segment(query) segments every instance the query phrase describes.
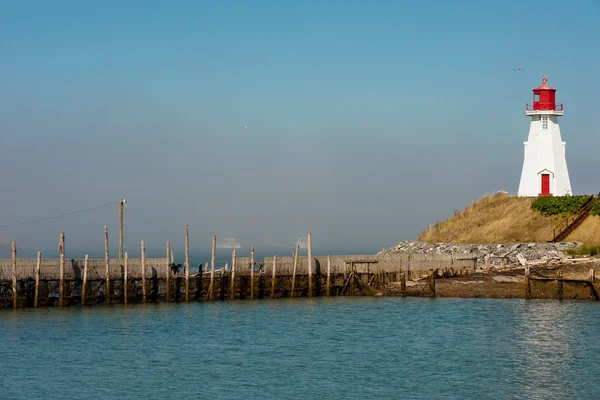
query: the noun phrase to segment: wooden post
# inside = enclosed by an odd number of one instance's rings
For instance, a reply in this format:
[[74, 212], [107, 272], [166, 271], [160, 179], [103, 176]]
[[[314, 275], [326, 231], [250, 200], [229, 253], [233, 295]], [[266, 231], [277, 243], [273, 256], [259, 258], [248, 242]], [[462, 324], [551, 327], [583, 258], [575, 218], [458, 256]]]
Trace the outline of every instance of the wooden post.
[[190, 275], [189, 252], [189, 231], [188, 224], [186, 224], [185, 227], [185, 267], [184, 265], [185, 271], [185, 294], [186, 302], [189, 302], [189, 294], [190, 296], [189, 289], [190, 291], [189, 282]]
[[125, 252], [124, 263], [124, 281], [123, 285], [124, 304], [128, 304], [128, 292], [127, 288], [128, 284], [128, 254], [129, 253]]
[[259, 267], [258, 288], [258, 296], [256, 296], [260, 299], [264, 298], [265, 284], [265, 266], [263, 262]]
[[437, 269], [431, 272], [429, 285], [432, 293], [432, 297], [436, 297], [436, 291], [435, 282], [437, 273]]
[[276, 275], [277, 258], [276, 254], [273, 259], [273, 265], [271, 287], [271, 298], [275, 298]]
[[65, 241], [65, 236], [63, 232], [60, 233], [59, 252], [60, 257], [59, 272], [59, 305], [63, 307], [65, 303], [64, 286], [65, 259], [64, 249]]
[[232, 250], [232, 256], [231, 277], [231, 290], [230, 297], [232, 300], [235, 299], [235, 278], [236, 258], [236, 249]]
[[527, 299], [531, 298], [531, 292], [530, 273], [530, 268], [527, 264], [525, 267], [525, 277], [526, 297]]
[[123, 247], [124, 237], [123, 233], [124, 227], [124, 211], [125, 199], [121, 197], [119, 205], [120, 212], [119, 215], [119, 259], [123, 260]]
[[201, 263], [199, 264], [198, 265], [198, 273], [196, 276], [196, 288], [194, 296], [194, 299], [199, 301], [203, 299], [204, 291], [203, 276], [205, 273], [205, 265], [208, 265], [208, 263], [204, 264], [205, 263]]
[[40, 274], [41, 258], [41, 251], [37, 251], [37, 259], [35, 275], [35, 286], [34, 303], [34, 307], [38, 307], [39, 293], [39, 278]]
[[209, 285], [209, 300], [212, 301], [214, 300], [214, 277], [216, 258], [216, 246], [217, 236], [213, 235], [212, 243], [211, 262], [210, 284]]
[[170, 247], [170, 241], [166, 241], [166, 270], [165, 277], [166, 285], [165, 302], [170, 302], [170, 252], [171, 254]]
[[110, 261], [109, 257], [108, 236], [108, 230], [107, 226], [104, 227], [105, 237], [105, 276], [106, 280], [105, 291], [105, 303], [110, 305], [111, 301], [110, 280]]
[[145, 263], [145, 242], [143, 239], [141, 242], [141, 269], [142, 291], [142, 302], [145, 303], [147, 302], [146, 278]]
[[227, 278], [228, 263], [226, 262], [221, 272], [220, 279], [219, 278], [220, 283], [219, 296], [219, 300], [224, 301], [225, 299], [226, 286], [227, 282], [226, 280]]
[[17, 277], [16, 268], [17, 264], [16, 257], [17, 256], [16, 243], [15, 241], [12, 241], [12, 282], [13, 304], [13, 308], [17, 308], [18, 304], [17, 281]]
[[402, 273], [401, 271], [401, 277], [400, 275], [401, 283], [401, 296], [406, 296], [406, 273]]
[[562, 271], [558, 271], [557, 292], [558, 298], [559, 300], [563, 300], [564, 296], [563, 279], [563, 273]]
[[[589, 280], [591, 285], [590, 290], [592, 297], [594, 297], [596, 296], [595, 283], [595, 271], [594, 269], [590, 269], [589, 274]], [[598, 298], [595, 299], [598, 300]]]
[[356, 275], [355, 276], [354, 269], [353, 260], [351, 257], [350, 264], [350, 272], [349, 276], [350, 290], [350, 295], [354, 295], [354, 282]]
[[313, 287], [312, 266], [312, 236], [310, 232], [308, 234], [308, 289], [308, 297], [312, 297], [313, 295]]
[[84, 305], [86, 301], [87, 287], [87, 283], [88, 265], [89, 257], [86, 253], [84, 260], [84, 265], [83, 278], [81, 294], [81, 304]]
[[253, 299], [254, 297], [254, 254], [255, 250], [253, 244], [251, 247], [250, 269], [250, 298]]
[[330, 296], [331, 295], [330, 291], [331, 287], [331, 257], [332, 256], [328, 255], [327, 260], [327, 269], [326, 296]]
[[289, 297], [294, 297], [296, 278], [297, 266], [298, 262], [299, 250], [299, 244], [297, 244], [295, 249], [294, 260], [293, 272], [292, 279], [291, 296]]

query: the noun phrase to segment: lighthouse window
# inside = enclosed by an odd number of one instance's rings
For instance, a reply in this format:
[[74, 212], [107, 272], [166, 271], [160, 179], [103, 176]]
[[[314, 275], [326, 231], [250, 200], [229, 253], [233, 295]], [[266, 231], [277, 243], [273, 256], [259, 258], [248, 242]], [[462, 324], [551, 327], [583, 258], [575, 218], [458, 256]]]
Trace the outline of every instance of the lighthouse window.
[[534, 97], [534, 102], [539, 102], [540, 100], [540, 96], [539, 94], [535, 94]]
[[548, 117], [542, 117], [542, 129], [548, 129]]

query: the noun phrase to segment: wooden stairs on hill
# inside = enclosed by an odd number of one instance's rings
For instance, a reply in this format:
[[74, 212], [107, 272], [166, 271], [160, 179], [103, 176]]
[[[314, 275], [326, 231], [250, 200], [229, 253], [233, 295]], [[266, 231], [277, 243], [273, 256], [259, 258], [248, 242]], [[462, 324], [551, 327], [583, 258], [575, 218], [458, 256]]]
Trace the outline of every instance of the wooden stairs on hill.
[[575, 212], [573, 216], [569, 216], [560, 224], [553, 229], [553, 239], [548, 242], [560, 242], [564, 240], [571, 233], [588, 217], [597, 197], [599, 197], [592, 194]]

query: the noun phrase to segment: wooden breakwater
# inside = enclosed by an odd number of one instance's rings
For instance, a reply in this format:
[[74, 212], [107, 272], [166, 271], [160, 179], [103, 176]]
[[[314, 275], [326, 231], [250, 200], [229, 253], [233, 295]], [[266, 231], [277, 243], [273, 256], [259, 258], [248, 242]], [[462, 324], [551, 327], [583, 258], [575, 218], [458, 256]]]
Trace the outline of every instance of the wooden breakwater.
[[567, 290], [570, 298], [577, 298], [577, 288], [585, 287], [589, 289], [589, 296], [595, 300], [600, 302], [600, 289], [597, 285], [596, 271], [593, 269], [589, 269], [589, 274], [587, 279], [571, 277], [565, 277], [562, 271], [557, 271], [552, 277], [539, 271], [535, 268], [530, 266], [525, 266], [525, 297], [529, 299], [538, 297], [540, 295], [545, 298], [553, 296], [548, 296], [548, 292], [554, 291], [548, 286], [556, 283], [554, 290], [558, 300], [564, 300]]
[[[190, 273], [189, 244], [186, 228], [185, 261], [184, 265], [173, 263], [168, 241], [164, 258], [145, 258], [145, 243], [141, 241], [140, 258], [130, 258], [126, 252], [122, 259], [110, 259], [108, 252], [108, 237], [105, 231], [105, 259], [69, 259], [65, 256], [64, 235], [61, 235], [59, 248], [61, 256], [57, 259], [42, 258], [40, 252], [36, 259], [18, 258], [13, 242], [13, 258], [0, 260], [0, 307], [32, 307], [58, 305], [62, 306], [80, 304], [89, 305], [101, 303], [171, 302], [175, 301], [242, 299], [354, 295], [376, 295], [388, 282], [402, 282], [403, 295], [410, 296], [435, 295], [435, 272], [449, 276], [468, 274], [474, 270], [477, 260], [473, 258], [455, 258], [449, 255], [405, 254], [312, 256], [311, 242], [309, 237], [309, 256], [299, 256], [297, 247], [293, 257], [267, 257], [262, 260], [255, 260], [253, 246], [250, 257], [237, 257], [234, 249], [229, 266], [216, 269], [216, 236], [213, 236], [211, 264], [199, 266], [199, 273]], [[407, 288], [406, 281], [428, 277], [427, 290]]]

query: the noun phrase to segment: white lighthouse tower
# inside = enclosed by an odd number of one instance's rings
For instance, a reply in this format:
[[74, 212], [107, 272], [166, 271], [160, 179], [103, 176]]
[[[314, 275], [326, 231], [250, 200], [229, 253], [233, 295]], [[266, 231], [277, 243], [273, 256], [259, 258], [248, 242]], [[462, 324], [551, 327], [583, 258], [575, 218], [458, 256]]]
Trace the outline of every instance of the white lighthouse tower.
[[524, 143], [524, 160], [518, 192], [518, 196], [559, 196], [572, 195], [571, 187], [567, 167], [565, 152], [566, 143], [562, 141], [557, 117], [564, 115], [563, 105], [555, 103], [556, 89], [547, 84], [547, 76], [543, 76], [542, 85], [533, 89], [534, 99], [532, 105], [526, 104], [526, 115], [531, 117], [528, 141]]

